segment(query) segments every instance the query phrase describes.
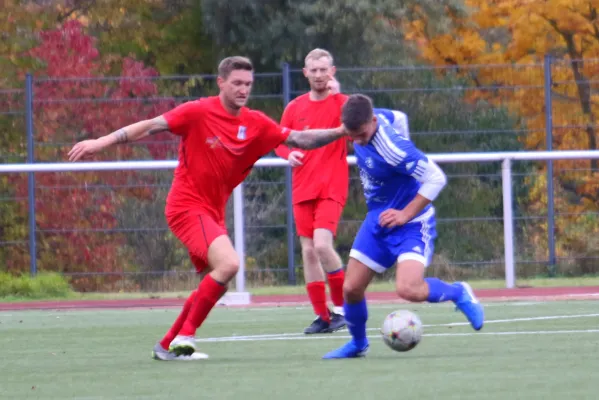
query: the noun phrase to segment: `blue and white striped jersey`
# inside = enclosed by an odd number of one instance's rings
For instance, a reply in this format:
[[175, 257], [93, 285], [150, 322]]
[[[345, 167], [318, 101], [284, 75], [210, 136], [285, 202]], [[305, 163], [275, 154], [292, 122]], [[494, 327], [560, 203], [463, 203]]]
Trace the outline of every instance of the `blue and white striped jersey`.
[[381, 108], [374, 108], [374, 113], [380, 121], [382, 120], [393, 127], [399, 134], [408, 139], [410, 139], [410, 134], [409, 129], [408, 118], [406, 114], [400, 111]]
[[[354, 149], [360, 171], [360, 176], [369, 212], [379, 213], [390, 208], [401, 210], [415, 197], [421, 188], [421, 182], [425, 182], [431, 170], [438, 169], [409, 139], [409, 133], [405, 114], [395, 111], [383, 109], [374, 109], [378, 122], [377, 131], [367, 145], [354, 144]], [[426, 213], [431, 207], [430, 203], [419, 215]], [[433, 165], [429, 169], [429, 163]], [[440, 176], [444, 179], [444, 175]]]

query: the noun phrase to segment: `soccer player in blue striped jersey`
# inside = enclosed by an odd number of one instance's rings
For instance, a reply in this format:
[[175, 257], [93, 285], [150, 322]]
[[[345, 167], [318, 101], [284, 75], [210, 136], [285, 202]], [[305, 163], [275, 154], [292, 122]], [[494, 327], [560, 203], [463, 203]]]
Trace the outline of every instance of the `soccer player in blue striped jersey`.
[[342, 121], [353, 142], [368, 211], [353, 243], [344, 283], [344, 310], [347, 323], [352, 339], [345, 345], [326, 354], [323, 358], [327, 359], [360, 357], [365, 355], [369, 346], [366, 331], [368, 312], [364, 294], [375, 274], [383, 272], [397, 263], [396, 276], [396, 290], [399, 297], [409, 301], [434, 303], [452, 301], [465, 316], [475, 330], [480, 330], [484, 322], [484, 310], [467, 283], [461, 282], [450, 284], [435, 278], [424, 278], [425, 269], [431, 262], [436, 235], [435, 224], [435, 209], [431, 203], [446, 185], [446, 178], [442, 170], [410, 141], [406, 115], [399, 112], [373, 108], [371, 99], [364, 95], [356, 94], [349, 97], [342, 109]]

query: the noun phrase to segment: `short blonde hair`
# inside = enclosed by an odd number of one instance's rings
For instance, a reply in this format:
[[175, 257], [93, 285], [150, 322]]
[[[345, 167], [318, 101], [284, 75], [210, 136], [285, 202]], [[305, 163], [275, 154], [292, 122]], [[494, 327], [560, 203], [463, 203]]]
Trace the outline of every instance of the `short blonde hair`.
[[305, 59], [305, 63], [306, 65], [309, 60], [318, 60], [318, 59], [326, 57], [330, 59], [332, 66], [334, 61], [332, 56], [331, 53], [326, 50], [319, 48], [315, 48], [306, 55]]

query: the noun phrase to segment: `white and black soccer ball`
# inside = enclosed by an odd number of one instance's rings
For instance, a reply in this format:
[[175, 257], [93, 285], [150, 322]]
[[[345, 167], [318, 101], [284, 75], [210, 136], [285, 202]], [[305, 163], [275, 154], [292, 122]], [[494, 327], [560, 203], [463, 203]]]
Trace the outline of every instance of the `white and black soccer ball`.
[[421, 341], [423, 331], [421, 319], [413, 312], [406, 310], [399, 310], [391, 313], [384, 320], [381, 330], [382, 337], [385, 344], [395, 351], [404, 352], [411, 350]]

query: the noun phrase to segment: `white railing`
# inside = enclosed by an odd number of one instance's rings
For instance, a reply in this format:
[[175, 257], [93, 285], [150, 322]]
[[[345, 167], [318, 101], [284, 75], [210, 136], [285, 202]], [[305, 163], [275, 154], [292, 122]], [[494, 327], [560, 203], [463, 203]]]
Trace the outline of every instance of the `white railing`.
[[[511, 161], [555, 160], [576, 159], [599, 159], [599, 150], [588, 150], [586, 151], [546, 151], [524, 152], [470, 153], [438, 154], [428, 154], [429, 158], [438, 163], [487, 162], [502, 162], [503, 221], [504, 227], [505, 281], [507, 288], [513, 288], [515, 283], [512, 190], [512, 184]], [[143, 170], [174, 169], [177, 165], [177, 161], [124, 161], [120, 162], [98, 162], [11, 164], [0, 165], [0, 173], [53, 172], [98, 171], [117, 170]], [[243, 183], [234, 190], [234, 237], [235, 247], [240, 257], [241, 263], [239, 272], [236, 278], [236, 290], [240, 295], [241, 303], [249, 302], [249, 296], [245, 291], [245, 256], [244, 233], [243, 196]], [[288, 161], [278, 158], [263, 158], [256, 163], [255, 167], [283, 167], [288, 165]], [[349, 165], [355, 165], [356, 161], [355, 156], [348, 156]]]

